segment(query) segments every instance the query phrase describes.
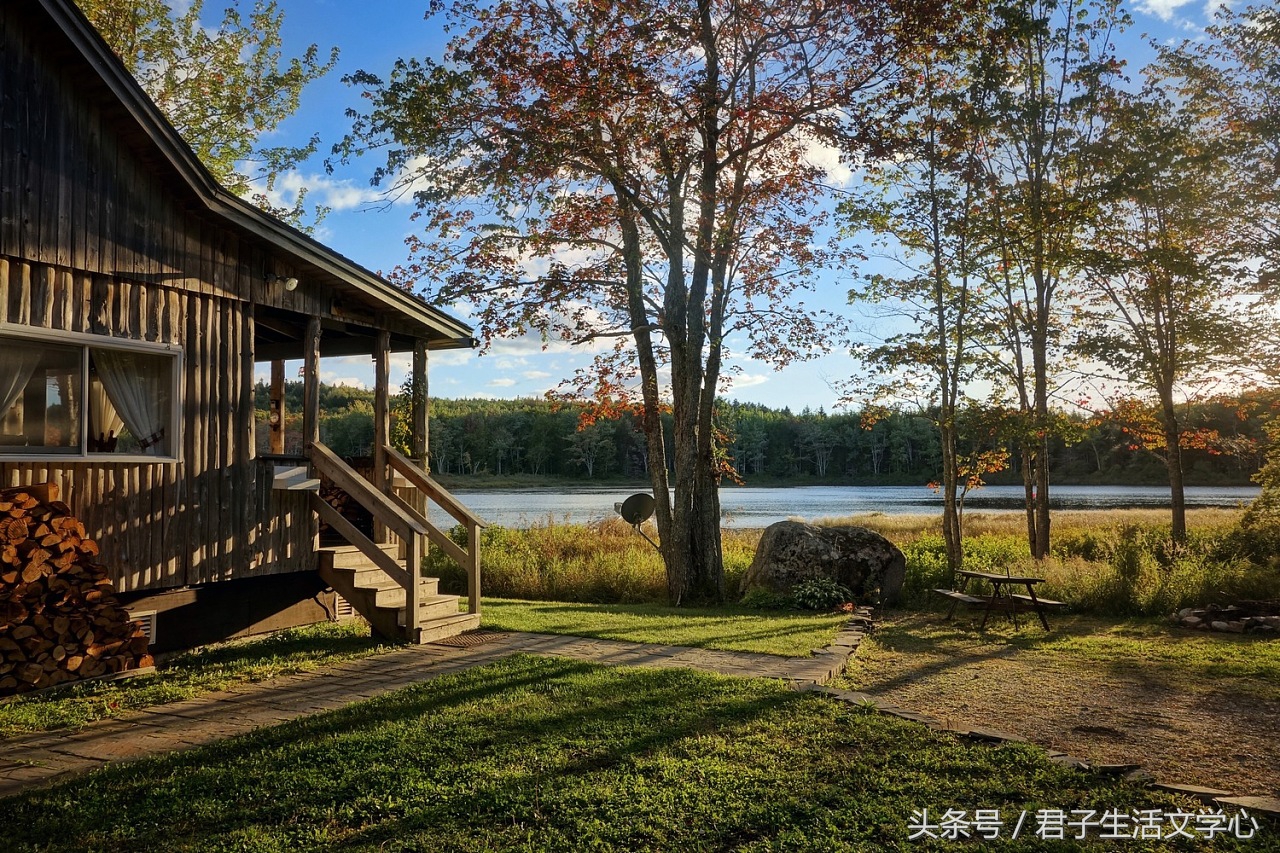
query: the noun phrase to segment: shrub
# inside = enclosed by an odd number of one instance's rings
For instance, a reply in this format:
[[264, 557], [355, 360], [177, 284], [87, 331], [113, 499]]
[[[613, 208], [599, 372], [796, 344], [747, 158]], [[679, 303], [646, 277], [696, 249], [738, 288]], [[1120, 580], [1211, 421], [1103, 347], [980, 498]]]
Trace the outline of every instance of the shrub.
[[843, 604], [853, 601], [853, 594], [848, 588], [829, 578], [815, 578], [797, 584], [792, 591], [792, 600], [797, 608], [818, 611], [832, 610]]
[[945, 543], [941, 536], [924, 535], [900, 546], [906, 559], [906, 571], [900, 599], [906, 605], [924, 605], [928, 602], [930, 589], [953, 587], [952, 573], [947, 565]]

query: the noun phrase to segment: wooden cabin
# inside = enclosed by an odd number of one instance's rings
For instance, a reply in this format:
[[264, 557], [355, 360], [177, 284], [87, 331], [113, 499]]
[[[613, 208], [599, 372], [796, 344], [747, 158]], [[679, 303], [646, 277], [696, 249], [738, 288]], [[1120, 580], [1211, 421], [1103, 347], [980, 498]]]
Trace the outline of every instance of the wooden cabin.
[[[421, 642], [473, 628], [479, 621], [478, 519], [428, 477], [426, 374], [431, 351], [473, 347], [472, 329], [221, 188], [70, 0], [6, 0], [0, 4], [0, 487], [52, 482], [98, 544], [112, 580], [137, 612], [153, 614], [155, 648], [176, 648], [328, 618], [348, 603], [385, 635]], [[319, 372], [322, 358], [363, 354], [373, 358], [376, 389], [372, 476], [360, 474], [319, 441]], [[389, 357], [411, 351], [416, 390], [412, 408], [412, 454], [402, 455], [388, 443]], [[284, 362], [304, 361], [303, 456], [283, 456]], [[469, 582], [466, 613], [418, 570], [429, 540], [462, 565]], [[254, 407], [255, 365], [269, 363], [272, 377], [271, 454], [256, 452]], [[373, 533], [360, 531], [316, 495], [321, 477], [335, 483], [377, 520]], [[427, 498], [470, 531], [469, 547], [460, 547], [428, 521]], [[320, 519], [347, 541], [336, 547], [318, 537]]]

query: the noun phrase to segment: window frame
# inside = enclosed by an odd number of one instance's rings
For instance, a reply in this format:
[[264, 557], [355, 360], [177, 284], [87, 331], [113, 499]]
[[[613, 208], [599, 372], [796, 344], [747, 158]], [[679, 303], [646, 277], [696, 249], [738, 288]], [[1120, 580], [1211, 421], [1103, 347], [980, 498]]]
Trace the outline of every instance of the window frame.
[[[79, 348], [81, 361], [80, 382], [79, 445], [78, 452], [46, 452], [0, 451], [0, 465], [9, 462], [48, 462], [154, 464], [177, 464], [183, 462], [183, 429], [182, 414], [184, 407], [184, 351], [180, 345], [29, 326], [0, 322], [0, 346], [5, 338]], [[89, 349], [128, 351], [169, 358], [171, 362], [171, 386], [173, 391], [170, 409], [171, 441], [168, 454], [162, 456], [133, 453], [89, 452], [87, 403], [90, 379], [89, 366]]]

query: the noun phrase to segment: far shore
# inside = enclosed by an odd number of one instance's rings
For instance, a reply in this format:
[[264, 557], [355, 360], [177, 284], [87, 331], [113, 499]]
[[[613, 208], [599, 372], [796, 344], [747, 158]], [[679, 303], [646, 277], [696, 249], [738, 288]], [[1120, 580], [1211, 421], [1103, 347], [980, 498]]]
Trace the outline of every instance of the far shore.
[[[507, 490], [624, 489], [646, 490], [651, 487], [648, 480], [633, 478], [607, 478], [597, 479], [536, 477], [524, 475], [465, 475], [432, 473], [432, 477], [448, 490], [458, 492]], [[740, 484], [728, 482], [720, 484], [723, 492], [744, 488], [865, 487], [909, 487], [928, 488], [928, 484], [913, 480], [893, 478], [877, 479], [850, 478], [844, 479], [790, 478], [751, 478]], [[1144, 479], [1130, 481], [1074, 479], [1052, 482], [1050, 488], [1063, 486], [1078, 487], [1169, 487], [1166, 481]], [[1251, 487], [1257, 485], [1246, 476], [1215, 482], [1191, 479], [1185, 485], [1194, 488], [1235, 487]], [[1001, 479], [985, 484], [989, 486], [1021, 486], [1021, 480]]]

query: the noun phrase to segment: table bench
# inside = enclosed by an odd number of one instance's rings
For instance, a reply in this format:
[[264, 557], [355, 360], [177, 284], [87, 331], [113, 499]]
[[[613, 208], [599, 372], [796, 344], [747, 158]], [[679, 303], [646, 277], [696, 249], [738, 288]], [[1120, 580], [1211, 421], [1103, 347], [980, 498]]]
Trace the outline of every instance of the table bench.
[[[962, 570], [955, 573], [961, 580], [958, 590], [934, 588], [933, 592], [953, 601], [946, 618], [951, 619], [958, 605], [981, 606], [985, 608], [980, 630], [984, 628], [993, 610], [997, 609], [1008, 614], [1014, 625], [1018, 626], [1017, 613], [1031, 611], [1036, 613], [1046, 631], [1050, 629], [1046, 614], [1046, 610], [1066, 607], [1063, 602], [1042, 598], [1035, 594], [1035, 585], [1044, 582], [1043, 578], [1016, 576]], [[966, 591], [971, 581], [987, 582], [992, 586], [992, 593], [988, 595], [975, 595]], [[1026, 593], [1015, 593], [1012, 589], [1024, 586]]]

